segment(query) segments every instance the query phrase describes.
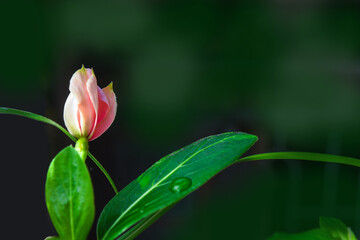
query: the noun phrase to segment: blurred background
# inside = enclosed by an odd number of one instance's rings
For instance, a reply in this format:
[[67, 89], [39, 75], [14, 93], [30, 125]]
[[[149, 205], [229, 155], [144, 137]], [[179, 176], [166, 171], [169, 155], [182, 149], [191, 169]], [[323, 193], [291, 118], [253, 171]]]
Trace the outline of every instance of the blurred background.
[[[83, 65], [93, 67], [101, 88], [113, 81], [119, 105], [116, 118], [111, 128], [100, 138], [90, 144], [91, 151], [108, 170], [120, 189], [133, 180], [160, 158], [202, 137], [228, 131], [241, 131], [257, 135], [261, 138], [247, 154], [277, 151], [307, 151], [360, 157], [360, 3], [355, 0], [250, 0], [246, 1], [216, 0], [199, 0], [187, 1], [173, 0], [67, 1], [22, 0], [1, 2], [1, 24], [0, 105], [29, 111], [47, 116], [64, 126], [62, 114], [71, 75]], [[295, 161], [273, 160], [238, 164], [222, 172], [204, 186], [186, 198], [141, 235], [137, 239], [265, 239], [277, 231], [296, 232], [318, 227], [318, 216], [338, 217], [351, 227], [359, 237], [360, 231], [360, 173], [358, 169], [343, 165]], [[1, 196], [0, 209], [2, 221], [1, 234], [3, 239], [42, 239], [50, 235], [56, 235], [46, 211], [44, 192], [46, 172], [52, 158], [71, 141], [54, 127], [15, 116], [0, 115], [1, 172], [0, 177]], [[98, 216], [104, 206], [113, 196], [112, 188], [97, 167], [89, 160], [88, 164], [94, 184]], [[95, 223], [89, 239], [95, 239]]]

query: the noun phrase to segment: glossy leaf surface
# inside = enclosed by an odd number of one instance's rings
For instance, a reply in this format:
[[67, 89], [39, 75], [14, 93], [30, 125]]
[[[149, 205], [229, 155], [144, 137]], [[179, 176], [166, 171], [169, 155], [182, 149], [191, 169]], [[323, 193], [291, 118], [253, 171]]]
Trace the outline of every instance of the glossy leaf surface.
[[138, 178], [123, 189], [106, 205], [99, 219], [97, 229], [98, 235], [98, 239], [105, 240], [112, 240], [122, 234], [134, 224], [144, 218], [178, 201], [202, 185], [219, 172], [232, 164], [257, 141], [257, 137], [255, 136], [243, 133], [226, 133], [204, 138], [173, 153], [172, 153], [158, 161]]
[[58, 239], [65, 240], [84, 240], [86, 239], [94, 220], [95, 209], [94, 204], [94, 195], [90, 176], [84, 161], [81, 160], [80, 156], [73, 147], [69, 146], [64, 149], [55, 157], [51, 163], [48, 171], [45, 190], [46, 202], [50, 217], [59, 235]]

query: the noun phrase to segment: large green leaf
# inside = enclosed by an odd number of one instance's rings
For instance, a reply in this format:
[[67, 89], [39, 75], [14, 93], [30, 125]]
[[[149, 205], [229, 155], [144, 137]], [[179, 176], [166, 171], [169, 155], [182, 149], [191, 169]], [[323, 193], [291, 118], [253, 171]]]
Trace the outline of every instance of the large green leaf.
[[177, 151], [168, 155], [157, 162], [138, 178], [127, 186], [114, 197], [105, 207], [99, 219], [97, 229], [98, 238], [102, 240], [112, 240], [122, 234], [134, 224], [140, 220], [178, 201], [202, 185], [219, 172], [233, 163], [256, 142], [258, 137], [243, 133], [225, 133], [219, 135], [211, 136], [200, 140]]
[[[305, 160], [325, 162], [330, 162], [343, 164], [355, 166], [360, 168], [360, 160], [358, 159], [347, 157], [334, 155], [317, 153], [297, 152], [275, 152], [273, 153], [266, 153], [254, 155], [238, 159], [237, 162], [252, 161], [258, 160], [281, 159], [292, 159]], [[119, 240], [131, 240], [133, 239], [155, 221], [163, 214], [168, 210], [165, 208], [156, 212], [144, 219], [137, 223], [128, 231], [119, 238]], [[311, 237], [315, 237], [312, 239], [328, 239], [330, 233], [326, 230], [321, 229], [310, 230], [310, 231], [299, 234], [295, 234], [277, 233], [275, 236], [280, 239], [311, 239]], [[352, 233], [350, 229], [349, 235], [350, 237]], [[354, 238], [350, 238], [351, 240]]]
[[80, 156], [74, 148], [70, 146], [64, 149], [55, 157], [51, 163], [48, 171], [45, 190], [46, 202], [50, 217], [59, 235], [59, 239], [64, 240], [85, 240], [89, 232], [94, 220], [95, 209], [94, 202], [94, 197], [92, 185], [89, 173], [85, 164], [81, 159]]

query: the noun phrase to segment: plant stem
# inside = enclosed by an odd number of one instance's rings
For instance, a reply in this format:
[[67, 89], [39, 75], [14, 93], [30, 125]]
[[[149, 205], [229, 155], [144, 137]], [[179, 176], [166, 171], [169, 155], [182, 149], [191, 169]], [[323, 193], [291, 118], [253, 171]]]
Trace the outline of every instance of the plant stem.
[[115, 194], [119, 193], [118, 192], [118, 191], [115, 184], [112, 179], [108, 173], [105, 169], [95, 157], [89, 152], [88, 151], [88, 155], [91, 159], [98, 167], [103, 173], [106, 177], [110, 183], [112, 187], [114, 190]]

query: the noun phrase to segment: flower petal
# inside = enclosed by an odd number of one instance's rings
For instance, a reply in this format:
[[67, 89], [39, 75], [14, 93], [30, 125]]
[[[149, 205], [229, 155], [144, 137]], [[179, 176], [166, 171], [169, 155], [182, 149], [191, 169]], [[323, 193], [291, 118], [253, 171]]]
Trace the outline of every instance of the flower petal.
[[108, 112], [109, 108], [109, 102], [106, 96], [103, 91], [99, 86], [98, 89], [98, 98], [99, 102], [98, 115], [97, 123], [102, 121], [104, 119]]
[[[88, 92], [87, 81], [89, 84], [89, 88], [91, 91], [91, 97], [97, 99], [96, 80], [95, 75], [94, 77], [87, 80], [88, 78], [89, 71], [83, 67], [83, 68], [75, 72], [70, 81], [70, 91], [74, 96], [76, 100], [78, 107], [80, 115], [81, 136], [88, 137], [93, 129], [96, 122], [96, 114], [95, 109], [91, 100], [90, 95]], [[92, 89], [95, 81], [95, 91]], [[88, 80], [92, 79], [90, 82]]]
[[78, 105], [76, 100], [73, 94], [71, 93], [70, 93], [65, 103], [64, 110], [64, 121], [67, 128], [71, 134], [77, 138], [81, 138], [81, 132], [80, 123], [78, 117]]
[[97, 120], [98, 116], [98, 109], [99, 103], [98, 90], [97, 81], [94, 73], [90, 70], [91, 71], [91, 75], [89, 79], [87, 80], [86, 85], [87, 92], [89, 97], [95, 113], [94, 120], [92, 127], [88, 133], [88, 137], [91, 137], [96, 127]]
[[[93, 134], [89, 140], [91, 141], [95, 139], [104, 133], [110, 126], [114, 120], [116, 114], [117, 106], [116, 97], [113, 90], [112, 84], [111, 82], [108, 86], [102, 89], [104, 96], [101, 95], [103, 94], [99, 94], [99, 120], [96, 125], [95, 130]], [[105, 111], [106, 106], [109, 108]], [[106, 104], [105, 97], [107, 101], [107, 103]]]

